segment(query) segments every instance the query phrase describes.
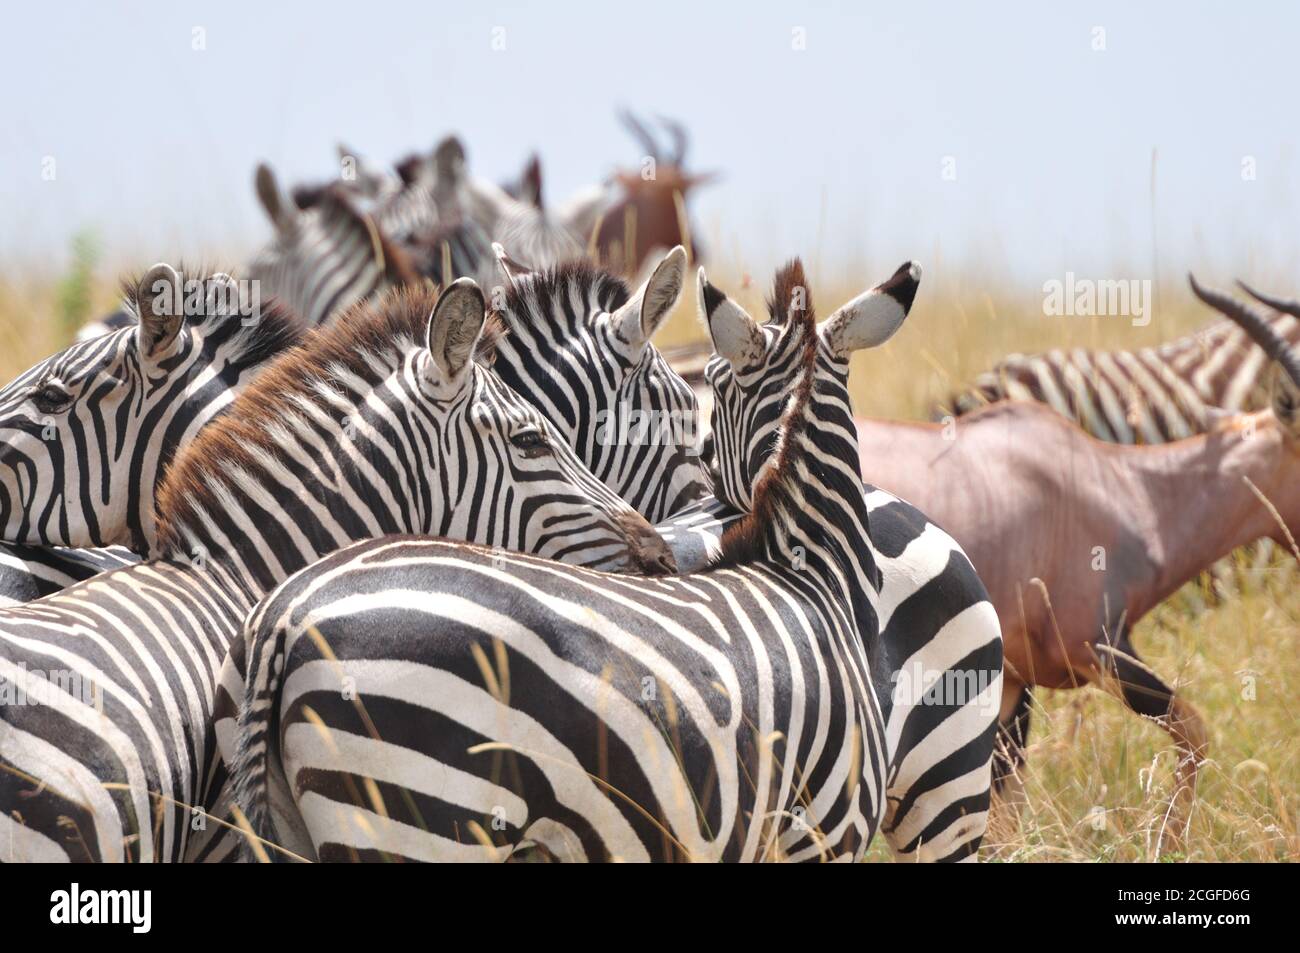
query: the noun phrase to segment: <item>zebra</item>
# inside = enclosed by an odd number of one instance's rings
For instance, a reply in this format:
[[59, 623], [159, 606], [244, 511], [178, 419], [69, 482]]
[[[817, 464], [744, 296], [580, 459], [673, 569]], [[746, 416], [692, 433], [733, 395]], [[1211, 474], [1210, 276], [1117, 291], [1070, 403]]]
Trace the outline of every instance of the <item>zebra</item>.
[[[869, 540], [846, 384], [850, 352], [882, 343], [902, 324], [920, 277], [911, 263], [893, 278], [838, 310], [819, 332], [808, 300], [785, 295], [803, 275], [795, 266], [780, 273], [775, 320], [752, 342], [751, 363], [716, 367], [718, 459], [745, 456], [766, 408], [786, 398], [768, 465], [732, 504], [750, 511], [723, 536], [720, 559], [703, 574], [650, 580], [616, 578], [515, 556], [496, 564], [475, 550], [431, 540], [389, 537], [346, 548], [291, 577], [255, 609], [243, 632], [249, 666], [234, 767], [236, 800], [251, 829], [261, 837], [306, 841], [319, 858], [489, 859], [534, 848], [563, 859], [850, 859], [861, 856], [885, 812], [886, 755], [876, 626], [879, 578]], [[719, 297], [709, 294], [703, 307], [719, 352], [737, 354]], [[339, 677], [357, 689], [352, 701], [339, 703]], [[369, 794], [350, 804], [357, 780]], [[296, 802], [298, 819], [282, 811]]]
[[422, 283], [422, 278], [402, 250], [373, 216], [356, 211], [344, 191], [334, 186], [325, 190], [311, 208], [301, 211], [283, 196], [271, 168], [263, 162], [255, 173], [256, 194], [277, 231], [273, 240], [250, 259], [240, 275], [258, 283], [261, 296], [273, 296], [310, 327], [319, 326], [354, 305], [389, 288]]
[[497, 242], [492, 248], [505, 283], [501, 314], [510, 331], [498, 345], [498, 371], [504, 380], [534, 403], [564, 436], [593, 473], [652, 522], [661, 522], [703, 496], [708, 490], [708, 475], [700, 460], [696, 437], [698, 414], [693, 393], [650, 342], [681, 296], [687, 264], [686, 251], [679, 245], [665, 255], [633, 296], [619, 278], [580, 259], [536, 272], [524, 267]]
[[[960, 545], [916, 507], [879, 488], [863, 484], [869, 536], [880, 572], [880, 623], [881, 669], [894, 687], [885, 716], [890, 760], [888, 791], [889, 809], [882, 832], [896, 857], [903, 860], [975, 860], [985, 825], [991, 763], [997, 738], [996, 699], [1001, 680], [1002, 645], [1000, 624], [987, 592]], [[727, 366], [744, 366], [774, 329], [760, 327], [739, 305], [702, 280], [698, 299], [711, 303], [713, 326], [732, 329], [715, 340], [715, 347], [735, 349], [709, 361], [698, 375], [712, 393], [717, 387], [711, 376]], [[685, 572], [717, 554], [719, 541], [736, 516], [712, 497], [659, 528]], [[735, 493], [754, 482], [771, 453], [772, 436], [781, 408], [778, 391], [752, 417], [751, 440], [725, 460], [712, 459], [713, 480]], [[720, 399], [724, 407], [740, 406], [742, 399], [734, 395]], [[779, 308], [779, 288], [769, 301], [769, 310]], [[794, 288], [806, 288], [801, 275], [793, 281]], [[725, 414], [717, 424], [728, 427]]]
[[550, 213], [542, 202], [540, 169], [534, 158], [523, 178], [530, 184], [525, 197], [513, 197], [505, 189], [468, 175], [464, 146], [456, 136], [443, 138], [429, 158], [417, 156], [398, 164], [405, 187], [375, 208], [374, 215], [379, 228], [401, 245], [422, 275], [444, 284], [459, 277], [472, 277], [484, 285], [490, 284], [494, 275], [493, 240], [511, 249], [513, 256], [538, 269], [585, 257], [585, 233], [575, 228], [599, 201], [585, 196]]
[[160, 262], [138, 279], [123, 282], [125, 326], [98, 339], [76, 343], [30, 368], [0, 391], [0, 540], [0, 599], [9, 604], [31, 601], [100, 572], [132, 563], [156, 544], [155, 497], [159, 480], [178, 448], [229, 406], [230, 402], [270, 360], [300, 341], [301, 329], [272, 310], [265, 318], [240, 299], [234, 279], [222, 272], [188, 279], [195, 293], [183, 314], [141, 312], [141, 301], [152, 307], [154, 284], [184, 288], [189, 275]]
[[405, 184], [397, 173], [360, 156], [358, 152], [341, 142], [336, 147], [341, 169], [340, 177], [324, 184], [295, 186], [290, 192], [296, 207], [305, 210], [317, 204], [323, 195], [333, 187], [337, 187], [356, 203], [359, 209], [366, 211], [382, 206], [400, 192]]
[[[422, 282], [421, 276], [399, 243], [393, 242], [372, 216], [356, 209], [349, 190], [338, 183], [310, 190], [310, 199], [303, 195], [304, 208], [284, 198], [271, 167], [261, 162], [255, 171], [255, 191], [275, 230], [274, 238], [251, 256], [239, 275], [258, 282], [260, 295], [275, 296], [307, 327], [319, 325], [356, 303], [389, 287]], [[76, 344], [133, 326], [136, 318], [127, 299], [118, 309], [81, 327], [76, 336]]]
[[101, 573], [137, 562], [139, 557], [126, 547], [118, 546], [84, 549], [22, 545], [0, 544], [0, 607], [16, 605], [36, 600]]
[[[1044, 403], [1101, 440], [1126, 444], [1170, 442], [1208, 431], [1223, 414], [1262, 409], [1268, 405], [1267, 359], [1240, 327], [1229, 321], [1219, 321], [1202, 330], [1164, 344], [1131, 351], [1055, 350], [1035, 355], [1011, 355], [977, 378], [972, 388], [956, 394], [949, 401], [957, 417], [1001, 399], [1027, 399]], [[1244, 291], [1274, 310], [1269, 320], [1271, 329], [1294, 345], [1300, 345], [1300, 302], [1280, 300], [1241, 284]]]
[[[632, 295], [618, 278], [578, 264], [536, 273], [527, 272], [501, 251], [502, 295], [497, 313], [509, 332], [498, 345], [494, 369], [517, 392], [539, 407], [589, 467], [614, 491], [654, 522], [662, 519], [705, 491], [706, 476], [692, 448], [652, 433], [635, 442], [606, 422], [628, 417], [627, 409], [652, 421], [680, 421], [688, 438], [695, 415], [690, 392], [648, 341], [680, 295], [685, 263], [682, 249], [667, 255], [655, 277]], [[43, 596], [103, 570], [136, 561], [131, 550], [117, 547], [92, 551], [29, 548], [0, 555], [0, 597], [12, 604]], [[616, 335], [609, 330], [621, 322], [626, 329]], [[152, 511], [152, 483], [145, 504]], [[111, 495], [101, 505], [115, 503]]]
[[[347, 542], [385, 533], [439, 533], [486, 546], [511, 546], [583, 566], [643, 572], [671, 571], [671, 555], [647, 522], [590, 475], [535, 409], [498, 380], [484, 364], [498, 332], [478, 287], [466, 279], [437, 294], [424, 288], [395, 292], [312, 335], [268, 369], [177, 456], [158, 493], [160, 522], [150, 560], [93, 578], [35, 603], [0, 611], [0, 688], [41, 703], [0, 705], [0, 850], [6, 858], [174, 859], [229, 851], [229, 839], [190, 830], [223, 795], [224, 768], [215, 754], [212, 702], [221, 660], [252, 605], [284, 577]], [[263, 321], [289, 325], [288, 317], [263, 315]]]
[[127, 546], [139, 553], [149, 553], [156, 539], [155, 491], [174, 453], [220, 412], [268, 361], [298, 342], [302, 331], [275, 309], [254, 313], [243, 299], [233, 278], [221, 272], [198, 278], [160, 262], [137, 280], [123, 283], [132, 319], [129, 326], [93, 340], [72, 345], [25, 371], [0, 391], [0, 538], [11, 543], [71, 547]]

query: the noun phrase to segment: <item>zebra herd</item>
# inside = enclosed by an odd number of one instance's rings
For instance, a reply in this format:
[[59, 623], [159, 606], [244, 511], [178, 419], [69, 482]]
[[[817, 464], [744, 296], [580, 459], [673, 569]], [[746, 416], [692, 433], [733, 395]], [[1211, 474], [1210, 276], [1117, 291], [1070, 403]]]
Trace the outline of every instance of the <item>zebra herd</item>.
[[[766, 321], [755, 320], [699, 271], [695, 295], [714, 353], [703, 376], [712, 426], [700, 440], [697, 394], [650, 341], [683, 296], [691, 254], [669, 232], [638, 233], [654, 216], [621, 216], [619, 247], [601, 254], [611, 202], [587, 192], [553, 211], [544, 205], [537, 164], [510, 190], [471, 178], [457, 139], [389, 171], [361, 162], [345, 181], [284, 194], [265, 165], [255, 183], [275, 236], [236, 277], [158, 264], [125, 287], [123, 308], [0, 391], [0, 856], [7, 860], [180, 861], [269, 860], [859, 860], [878, 830], [900, 860], [975, 860], [990, 819], [995, 755], [1009, 738], [1003, 695], [1003, 622], [964, 549], [914, 505], [861, 480], [859, 429], [848, 400], [849, 356], [898, 332], [919, 289], [920, 267], [910, 262], [818, 323], [800, 261], [777, 271]], [[1172, 431], [1172, 396], [1197, 395], [1201, 427], [1273, 359], [1300, 375], [1284, 345], [1228, 368], [1219, 339], [1122, 358], [1078, 357], [1036, 396], [1065, 395], [1069, 411], [1116, 435]], [[1001, 368], [997, 387], [1052, 380], [1047, 357], [1021, 378]], [[1295, 334], [1295, 305], [1271, 299], [1274, 334]], [[1161, 425], [1113, 414], [1140, 395]], [[1156, 360], [1199, 383], [1179, 386], [1151, 367]], [[689, 244], [678, 190], [673, 219]], [[608, 261], [642, 277], [629, 287]], [[613, 204], [645, 209], [644, 193]]]

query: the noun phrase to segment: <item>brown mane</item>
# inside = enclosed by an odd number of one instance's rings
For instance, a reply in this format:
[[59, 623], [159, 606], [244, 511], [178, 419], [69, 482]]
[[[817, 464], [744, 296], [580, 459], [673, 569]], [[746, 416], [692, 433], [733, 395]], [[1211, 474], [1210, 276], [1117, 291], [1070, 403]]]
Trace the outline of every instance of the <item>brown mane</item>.
[[[436, 291], [427, 287], [394, 289], [374, 303], [360, 302], [322, 328], [307, 332], [301, 343], [282, 355], [233, 401], [228, 411], [201, 431], [193, 443], [181, 450], [164, 476], [158, 492], [158, 536], [162, 552], [174, 552], [183, 545], [179, 528], [192, 523], [198, 514], [213, 509], [221, 488], [211, 477], [233, 470], [260, 470], [259, 456], [279, 458], [285, 453], [270, 434], [294, 409], [307, 402], [331, 417], [337, 413], [319, 390], [330, 387], [338, 369], [376, 384], [400, 366], [411, 346], [424, 346], [428, 320], [438, 297]], [[489, 364], [505, 328], [494, 313], [487, 320], [474, 357], [481, 363]]]
[[[753, 488], [753, 503], [750, 511], [728, 527], [722, 537], [715, 567], [730, 566], [765, 559], [767, 533], [782, 509], [795, 505], [790, 485], [802, 449], [799, 438], [806, 424], [806, 412], [812, 400], [818, 351], [818, 339], [814, 309], [801, 261], [795, 258], [777, 273], [769, 306], [770, 320], [799, 335], [800, 356], [788, 401], [781, 418], [777, 443], [771, 464], [762, 471]], [[806, 309], [790, 308], [794, 288], [804, 288]]]

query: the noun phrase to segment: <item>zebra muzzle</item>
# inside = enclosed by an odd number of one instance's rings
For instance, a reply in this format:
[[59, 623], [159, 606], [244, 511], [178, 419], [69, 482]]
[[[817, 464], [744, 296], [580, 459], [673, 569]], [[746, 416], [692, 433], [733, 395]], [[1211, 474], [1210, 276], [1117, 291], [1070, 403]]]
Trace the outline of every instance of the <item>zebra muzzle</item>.
[[670, 547], [652, 526], [640, 515], [634, 512], [619, 518], [618, 522], [627, 538], [630, 561], [628, 571], [652, 576], [676, 574], [677, 564]]

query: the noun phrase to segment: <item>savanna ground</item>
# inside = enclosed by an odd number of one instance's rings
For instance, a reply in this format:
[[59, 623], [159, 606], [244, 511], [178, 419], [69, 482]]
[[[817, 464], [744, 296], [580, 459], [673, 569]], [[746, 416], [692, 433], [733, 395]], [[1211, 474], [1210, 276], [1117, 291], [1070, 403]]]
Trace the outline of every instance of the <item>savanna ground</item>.
[[[1204, 576], [1144, 619], [1134, 635], [1143, 658], [1204, 714], [1211, 739], [1185, 852], [1164, 859], [1199, 861], [1300, 861], [1300, 590], [1295, 562], [1282, 554], [1262, 570], [1247, 568], [1247, 554], [1236, 555], [1240, 568], [1216, 594]], [[856, 413], [923, 420], [953, 389], [1007, 354], [1073, 346], [1130, 348], [1170, 339], [1215, 318], [1178, 282], [1157, 285], [1155, 318], [1141, 329], [1123, 317], [1046, 317], [1040, 287], [992, 279], [984, 269], [946, 269], [942, 260], [930, 260], [916, 305], [903, 331], [883, 348], [855, 356], [851, 378]], [[1156, 859], [1156, 839], [1173, 776], [1174, 754], [1166, 734], [1094, 688], [1077, 691], [1038, 691], [1025, 780], [1027, 803], [1017, 835], [987, 850], [990, 859], [1041, 861], [1136, 861]], [[0, 273], [0, 379], [6, 380], [67, 342], [81, 321], [117, 307], [117, 274], [98, 259], [92, 238], [74, 240], [72, 263], [63, 275], [12, 269]], [[808, 260], [813, 295], [822, 315], [892, 272], [894, 261], [824, 271]], [[709, 277], [758, 316], [777, 261], [748, 264], [714, 259]], [[677, 312], [656, 339], [663, 346], [700, 338], [692, 281]], [[1260, 287], [1288, 296], [1298, 291], [1286, 279], [1252, 275]], [[1202, 268], [1197, 276], [1225, 288], [1233, 275]], [[870, 856], [885, 860], [889, 851], [878, 841]]]

